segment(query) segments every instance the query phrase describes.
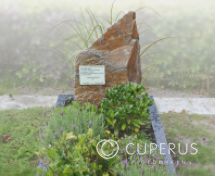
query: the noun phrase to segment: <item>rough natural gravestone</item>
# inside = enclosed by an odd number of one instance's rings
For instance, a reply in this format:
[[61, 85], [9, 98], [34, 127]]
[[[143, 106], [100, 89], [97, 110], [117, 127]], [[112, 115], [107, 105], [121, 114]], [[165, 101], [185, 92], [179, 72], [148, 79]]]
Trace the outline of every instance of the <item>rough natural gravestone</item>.
[[106, 89], [119, 84], [123, 84], [131, 82], [140, 83], [141, 81], [140, 49], [139, 40], [139, 35], [137, 29], [136, 20], [136, 16], [135, 12], [130, 12], [125, 15], [116, 23], [111, 26], [103, 35], [103, 36], [93, 43], [92, 46], [78, 55], [75, 66], [75, 100], [83, 102], [89, 102], [97, 104], [104, 96]]

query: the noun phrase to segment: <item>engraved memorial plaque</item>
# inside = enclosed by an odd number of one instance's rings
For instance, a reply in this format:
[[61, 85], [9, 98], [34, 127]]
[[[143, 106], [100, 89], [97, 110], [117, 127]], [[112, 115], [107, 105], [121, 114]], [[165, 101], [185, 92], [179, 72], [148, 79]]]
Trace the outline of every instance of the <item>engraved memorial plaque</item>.
[[80, 65], [79, 68], [79, 77], [80, 85], [105, 85], [105, 66], [103, 65]]

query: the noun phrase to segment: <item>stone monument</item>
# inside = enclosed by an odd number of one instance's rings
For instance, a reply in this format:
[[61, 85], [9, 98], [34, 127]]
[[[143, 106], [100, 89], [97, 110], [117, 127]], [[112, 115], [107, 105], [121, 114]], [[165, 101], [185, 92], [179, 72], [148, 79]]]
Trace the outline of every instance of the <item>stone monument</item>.
[[103, 36], [93, 43], [92, 46], [78, 55], [75, 66], [75, 100], [83, 102], [90, 102], [96, 104], [104, 97], [105, 91], [106, 89], [118, 84], [124, 84], [130, 82], [140, 83], [141, 81], [140, 49], [139, 40], [139, 35], [137, 29], [136, 20], [136, 16], [135, 12], [130, 12], [125, 15], [116, 23], [111, 26], [103, 35]]

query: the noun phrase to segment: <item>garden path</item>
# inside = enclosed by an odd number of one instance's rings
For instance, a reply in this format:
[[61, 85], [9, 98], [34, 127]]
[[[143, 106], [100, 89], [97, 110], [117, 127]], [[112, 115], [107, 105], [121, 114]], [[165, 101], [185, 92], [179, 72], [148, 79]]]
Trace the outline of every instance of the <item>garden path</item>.
[[[190, 114], [198, 114], [211, 115], [215, 114], [215, 99], [213, 98], [197, 97], [193, 97], [189, 98], [185, 97], [180, 98], [178, 97], [154, 97], [159, 113], [174, 112], [182, 112], [184, 111]], [[8, 95], [2, 95], [4, 96], [0, 96], [0, 110], [13, 109], [22, 109], [34, 107], [50, 107], [55, 106], [56, 100], [57, 100], [57, 96], [53, 96], [31, 95], [16, 95], [12, 96]]]

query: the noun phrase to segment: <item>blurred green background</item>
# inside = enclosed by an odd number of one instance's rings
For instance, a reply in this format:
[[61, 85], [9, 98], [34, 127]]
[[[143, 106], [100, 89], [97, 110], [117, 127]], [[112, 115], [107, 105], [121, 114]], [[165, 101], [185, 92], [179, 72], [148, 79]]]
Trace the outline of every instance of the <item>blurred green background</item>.
[[[45, 94], [56, 94], [65, 91], [73, 91], [74, 71], [74, 60], [77, 53], [88, 46], [109, 26], [128, 11], [133, 10], [137, 12], [137, 23], [139, 28], [140, 38], [140, 43], [143, 50], [153, 42], [163, 38], [167, 38], [158, 42], [148, 49], [142, 56], [142, 64], [143, 82], [145, 86], [150, 89], [163, 90], [173, 90], [206, 96], [214, 96], [214, 0], [116, 0], [112, 9], [113, 1], [95, 0], [63, 0], [59, 1], [55, 0], [0, 0], [0, 31], [1, 35], [0, 44], [0, 94], [30, 94], [34, 93]], [[97, 23], [103, 28], [99, 28], [91, 35], [89, 34]], [[110, 20], [112, 16], [112, 23]]]

